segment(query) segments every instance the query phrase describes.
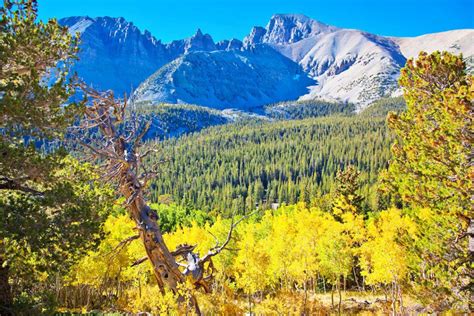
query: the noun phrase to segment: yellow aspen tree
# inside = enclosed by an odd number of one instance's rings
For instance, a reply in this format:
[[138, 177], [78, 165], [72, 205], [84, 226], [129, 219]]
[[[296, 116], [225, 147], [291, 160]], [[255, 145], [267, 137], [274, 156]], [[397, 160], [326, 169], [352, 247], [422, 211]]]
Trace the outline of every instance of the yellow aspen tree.
[[[362, 271], [362, 275], [366, 276], [366, 283], [370, 285], [380, 285], [391, 290], [392, 312], [395, 314], [399, 312], [403, 314], [402, 287], [407, 279], [411, 257], [410, 246], [412, 245], [403, 244], [402, 241], [410, 240], [416, 233], [417, 228], [415, 223], [407, 216], [403, 216], [401, 210], [394, 208], [380, 212], [376, 217], [369, 220], [367, 226], [367, 239], [360, 248], [360, 264]], [[401, 303], [397, 311], [397, 301]]]

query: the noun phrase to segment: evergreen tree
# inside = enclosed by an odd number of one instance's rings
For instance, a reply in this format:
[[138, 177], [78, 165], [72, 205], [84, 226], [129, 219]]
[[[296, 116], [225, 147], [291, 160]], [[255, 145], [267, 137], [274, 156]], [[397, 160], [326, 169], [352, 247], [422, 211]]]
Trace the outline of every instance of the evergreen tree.
[[281, 204], [291, 204], [303, 199], [307, 203], [314, 199], [319, 188], [322, 195], [334, 189], [337, 170], [342, 166], [352, 164], [360, 171], [360, 188], [359, 195], [364, 196], [373, 194], [379, 170], [386, 168], [390, 153], [390, 144], [393, 139], [386, 126], [385, 119], [353, 117], [331, 117], [293, 121], [239, 123], [207, 129], [197, 134], [183, 136], [178, 139], [172, 139], [156, 144], [161, 150], [155, 155], [150, 155], [145, 163], [148, 167], [154, 165], [157, 161], [166, 160], [162, 167], [165, 171], [152, 186], [152, 197], [156, 198], [163, 194], [170, 194], [175, 201], [181, 202], [185, 194], [192, 208], [229, 214], [233, 199], [240, 195], [246, 197], [246, 210], [254, 209], [257, 202], [261, 207], [277, 200]]
[[472, 226], [473, 213], [472, 200], [474, 189], [472, 178], [474, 167], [472, 163], [473, 141], [473, 107], [474, 85], [473, 77], [466, 73], [462, 56], [456, 56], [446, 52], [435, 52], [431, 54], [421, 53], [416, 60], [410, 59], [402, 70], [399, 82], [403, 89], [407, 110], [400, 114], [390, 113], [387, 119], [390, 128], [396, 132], [398, 139], [393, 147], [393, 159], [385, 179], [384, 185], [400, 196], [405, 204], [416, 210], [414, 213], [421, 228], [419, 238], [415, 247], [419, 249], [418, 279], [417, 285], [424, 285], [416, 291], [439, 309], [447, 308], [455, 302], [466, 300], [466, 281], [469, 277], [469, 265], [473, 249], [468, 250], [466, 234], [468, 226]]
[[[68, 157], [64, 150], [55, 150], [55, 142], [60, 139], [80, 108], [74, 104], [64, 105], [73, 90], [72, 82], [68, 80], [70, 66], [77, 51], [77, 39], [69, 34], [67, 28], [59, 26], [56, 20], [37, 22], [37, 3], [33, 0], [6, 1], [0, 9], [0, 111], [1, 115], [0, 128], [0, 234], [0, 314], [5, 315], [13, 313], [13, 304], [24, 290], [29, 289], [31, 300], [42, 300], [43, 308], [49, 307], [44, 300], [50, 293], [49, 285], [55, 271], [65, 271], [78, 256], [98, 243], [101, 225], [111, 196], [111, 192], [94, 188], [97, 178], [90, 166], [85, 166]], [[12, 274], [18, 280], [14, 289], [10, 285]], [[30, 310], [27, 314], [34, 314], [39, 312]], [[39, 150], [39, 144], [43, 144], [44, 150]], [[38, 305], [39, 301], [28, 301], [33, 304]]]

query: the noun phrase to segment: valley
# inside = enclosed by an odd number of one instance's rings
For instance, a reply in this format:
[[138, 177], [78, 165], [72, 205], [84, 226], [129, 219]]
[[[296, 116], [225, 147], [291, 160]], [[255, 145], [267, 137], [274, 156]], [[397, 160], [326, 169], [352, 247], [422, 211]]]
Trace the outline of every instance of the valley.
[[[294, 1], [245, 1], [221, 3], [209, 0], [172, 2], [80, 1], [5, 0], [0, 15], [0, 316], [99, 315], [108, 316], [199, 315], [469, 315], [474, 311], [472, 292], [474, 244], [473, 182], [474, 28], [470, 4], [453, 1], [379, 2], [375, 3]], [[159, 33], [167, 39], [166, 43], [154, 36]]]

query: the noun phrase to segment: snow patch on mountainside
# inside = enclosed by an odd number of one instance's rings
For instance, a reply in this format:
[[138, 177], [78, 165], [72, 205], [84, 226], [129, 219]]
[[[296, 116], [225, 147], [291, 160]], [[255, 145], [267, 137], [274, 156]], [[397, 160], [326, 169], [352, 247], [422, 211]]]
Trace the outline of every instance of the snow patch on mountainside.
[[69, 27], [68, 29], [70, 34], [74, 35], [77, 33], [81, 34], [85, 32], [88, 27], [92, 25], [95, 21], [95, 20], [89, 17], [68, 17], [70, 18], [65, 18], [60, 20], [60, 23], [64, 25], [68, 25]]

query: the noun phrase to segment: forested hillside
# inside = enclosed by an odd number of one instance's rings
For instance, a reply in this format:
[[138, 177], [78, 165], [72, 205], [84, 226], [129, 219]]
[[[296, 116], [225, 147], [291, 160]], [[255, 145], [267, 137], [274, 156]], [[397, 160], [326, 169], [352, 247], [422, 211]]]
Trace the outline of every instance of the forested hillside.
[[271, 118], [284, 120], [295, 119], [301, 119], [313, 117], [327, 116], [333, 114], [353, 114], [355, 110], [355, 106], [348, 103], [338, 102], [331, 102], [319, 100], [311, 100], [309, 101], [283, 102], [265, 106], [264, 111], [265, 115]]
[[195, 132], [199, 131], [204, 128], [211, 126], [224, 124], [232, 122], [231, 118], [224, 116], [222, 112], [198, 106], [188, 105], [156, 104], [139, 103], [134, 105], [133, 111], [135, 115], [139, 117], [138, 120], [142, 122], [151, 122], [150, 128], [145, 135], [145, 139], [154, 139], [159, 140], [172, 137], [178, 137], [183, 134]]
[[158, 144], [159, 154], [149, 159], [148, 164], [163, 160], [167, 161], [161, 166], [163, 171], [159, 180], [153, 182], [150, 189], [152, 199], [158, 202], [160, 195], [169, 194], [176, 203], [204, 210], [213, 210], [227, 215], [236, 210], [242, 213], [249, 211], [260, 205], [266, 208], [271, 203], [293, 204], [299, 201], [312, 201], [333, 189], [335, 173], [350, 164], [361, 170], [362, 191], [368, 205], [374, 207], [376, 203], [373, 185], [376, 181], [380, 170], [386, 168], [390, 155], [390, 145], [394, 139], [386, 127], [384, 118], [367, 118], [336, 116], [314, 119], [225, 125], [208, 129], [200, 133], [166, 141]]
[[374, 102], [368, 107], [360, 112], [359, 115], [363, 117], [376, 117], [383, 118], [387, 117], [388, 113], [392, 111], [395, 112], [400, 112], [406, 109], [405, 100], [401, 97], [394, 98], [385, 98], [378, 100]]

